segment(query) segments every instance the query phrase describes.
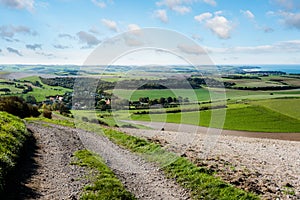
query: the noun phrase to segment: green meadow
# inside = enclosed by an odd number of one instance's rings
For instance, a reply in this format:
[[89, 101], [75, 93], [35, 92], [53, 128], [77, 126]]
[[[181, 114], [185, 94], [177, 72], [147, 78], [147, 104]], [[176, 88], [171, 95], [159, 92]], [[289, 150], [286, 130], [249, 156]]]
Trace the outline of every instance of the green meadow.
[[[141, 115], [135, 114], [130, 116], [132, 120], [150, 121], [177, 123], [189, 124], [209, 127], [222, 128], [230, 130], [243, 130], [248, 131], [271, 132], [300, 132], [300, 122], [299, 113], [296, 114], [300, 99], [290, 99], [287, 103], [285, 100], [274, 99], [276, 100], [260, 101], [254, 102], [250, 104], [244, 104], [238, 105], [236, 104], [230, 105], [225, 109], [220, 109], [203, 111], [175, 113], [159, 114], [145, 114]], [[279, 101], [284, 102], [279, 106]], [[289, 105], [290, 109], [284, 109]], [[269, 108], [273, 106], [273, 110]], [[295, 107], [292, 105], [298, 105]], [[227, 115], [224, 115], [225, 111]]]

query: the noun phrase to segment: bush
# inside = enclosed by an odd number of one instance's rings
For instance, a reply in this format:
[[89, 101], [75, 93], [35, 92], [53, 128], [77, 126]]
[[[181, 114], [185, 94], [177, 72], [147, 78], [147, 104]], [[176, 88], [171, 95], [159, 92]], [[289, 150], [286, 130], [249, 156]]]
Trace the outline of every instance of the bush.
[[43, 112], [43, 117], [50, 119], [52, 119], [52, 112], [46, 109], [44, 109]]
[[40, 114], [37, 107], [30, 104], [27, 104], [23, 98], [18, 97], [14, 96], [9, 96], [11, 97], [1, 97], [0, 100], [0, 111], [4, 111], [19, 117], [21, 118], [30, 117], [32, 116], [35, 117], [39, 116]]

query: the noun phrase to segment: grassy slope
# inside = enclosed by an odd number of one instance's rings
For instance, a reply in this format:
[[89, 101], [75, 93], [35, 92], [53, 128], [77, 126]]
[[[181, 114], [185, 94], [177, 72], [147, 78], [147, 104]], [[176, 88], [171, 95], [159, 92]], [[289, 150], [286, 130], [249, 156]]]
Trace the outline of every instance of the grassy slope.
[[[256, 131], [267, 132], [300, 132], [300, 120], [284, 115], [261, 106], [254, 106], [237, 106], [230, 108], [226, 109], [226, 117], [223, 129], [236, 130]], [[132, 115], [133, 120], [151, 121], [156, 121], [178, 123], [190, 124], [204, 126], [210, 126], [210, 120], [212, 115], [211, 111], [202, 111], [200, 112], [190, 112], [170, 114], [159, 114], [145, 115]], [[223, 109], [219, 109], [214, 111], [214, 118], [222, 120], [222, 116], [224, 111]], [[222, 128], [219, 125], [213, 127]]]
[[274, 111], [293, 118], [300, 120], [300, 98], [298, 99], [280, 99], [266, 100], [253, 102], [253, 104], [263, 106]]
[[0, 195], [2, 191], [4, 184], [4, 177], [6, 176], [8, 172], [12, 170], [16, 164], [18, 156], [22, 147], [29, 135], [29, 134], [23, 121], [17, 117], [14, 116], [4, 112], [0, 112]]

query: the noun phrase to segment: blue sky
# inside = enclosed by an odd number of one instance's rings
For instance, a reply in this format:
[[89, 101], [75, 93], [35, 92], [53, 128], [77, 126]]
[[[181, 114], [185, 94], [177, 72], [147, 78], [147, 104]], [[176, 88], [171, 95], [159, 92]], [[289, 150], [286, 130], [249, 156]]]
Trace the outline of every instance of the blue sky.
[[[129, 30], [134, 30], [151, 27], [160, 28], [177, 31], [194, 41], [206, 51], [215, 64], [300, 64], [300, 0], [227, 0], [129, 0], [53, 0], [49, 1], [43, 0], [0, 0], [0, 63], [5, 64], [19, 63], [26, 64], [82, 64], [91, 52], [105, 40]], [[197, 49], [191, 47], [185, 51], [197, 55]]]

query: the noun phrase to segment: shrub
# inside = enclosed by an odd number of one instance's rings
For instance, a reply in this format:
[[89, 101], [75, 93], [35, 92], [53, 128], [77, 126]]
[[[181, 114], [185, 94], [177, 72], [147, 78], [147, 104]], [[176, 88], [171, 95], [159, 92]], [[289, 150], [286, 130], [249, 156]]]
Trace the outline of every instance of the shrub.
[[43, 112], [43, 117], [50, 119], [52, 119], [52, 112], [46, 109], [44, 109]]

